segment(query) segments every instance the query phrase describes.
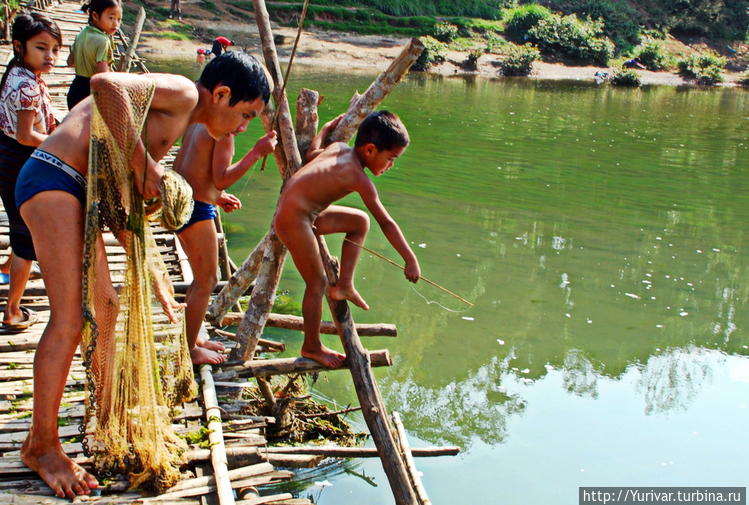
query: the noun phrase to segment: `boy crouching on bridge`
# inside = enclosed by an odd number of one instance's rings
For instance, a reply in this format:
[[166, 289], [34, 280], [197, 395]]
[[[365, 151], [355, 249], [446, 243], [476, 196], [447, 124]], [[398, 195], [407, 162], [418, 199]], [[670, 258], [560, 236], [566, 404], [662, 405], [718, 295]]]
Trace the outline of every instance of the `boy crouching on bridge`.
[[381, 175], [390, 169], [409, 144], [408, 131], [396, 115], [387, 111], [371, 113], [360, 125], [353, 149], [345, 143], [334, 143], [323, 150], [321, 146], [324, 139], [336, 128], [341, 116], [324, 125], [307, 152], [307, 164], [287, 181], [281, 196], [274, 222], [276, 234], [286, 246], [306, 284], [302, 307], [304, 319], [304, 341], [300, 354], [330, 368], [340, 367], [346, 356], [322, 345], [319, 334], [322, 309], [322, 299], [328, 285], [316, 237], [333, 233], [346, 233], [346, 239], [342, 245], [340, 278], [336, 286], [330, 288], [329, 295], [336, 300], [348, 300], [365, 310], [370, 308], [353, 286], [353, 276], [360, 249], [369, 228], [369, 216], [361, 210], [330, 204], [353, 192], [358, 193], [389, 241], [405, 261], [405, 277], [414, 283], [420, 278], [420, 269], [417, 259], [398, 226], [380, 202], [376, 188], [363, 169], [367, 167], [374, 176]]

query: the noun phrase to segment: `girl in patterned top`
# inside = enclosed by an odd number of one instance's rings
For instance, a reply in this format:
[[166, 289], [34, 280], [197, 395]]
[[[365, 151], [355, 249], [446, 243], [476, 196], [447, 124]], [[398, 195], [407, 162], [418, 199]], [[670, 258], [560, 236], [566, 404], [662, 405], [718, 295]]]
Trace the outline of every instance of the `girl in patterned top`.
[[114, 42], [113, 37], [120, 25], [123, 13], [120, 0], [91, 0], [82, 6], [82, 10], [89, 13], [89, 23], [77, 36], [71, 48], [67, 62], [68, 66], [74, 66], [76, 75], [68, 92], [67, 98], [68, 110], [72, 109], [79, 102], [90, 95], [90, 77], [97, 73], [110, 71], [114, 62]]
[[19, 14], [15, 19], [12, 28], [12, 39], [14, 54], [0, 82], [0, 195], [9, 218], [10, 239], [13, 256], [11, 262], [9, 292], [2, 327], [9, 331], [21, 331], [36, 322], [37, 316], [30, 310], [19, 305], [30, 273], [32, 262], [36, 258], [30, 233], [16, 207], [14, 192], [19, 172], [31, 153], [54, 129], [56, 125], [52, 111], [51, 99], [42, 75], [52, 70], [62, 44], [61, 32], [56, 23], [42, 13]]

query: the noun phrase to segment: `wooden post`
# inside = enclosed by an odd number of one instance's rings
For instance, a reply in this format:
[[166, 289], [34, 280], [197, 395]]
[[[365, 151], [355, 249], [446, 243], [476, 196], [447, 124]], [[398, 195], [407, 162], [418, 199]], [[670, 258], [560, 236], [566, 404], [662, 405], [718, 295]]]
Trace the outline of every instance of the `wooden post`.
[[[379, 389], [371, 369], [369, 354], [361, 343], [346, 300], [338, 301], [328, 297], [328, 302], [342, 341], [363, 415], [379, 453], [384, 470], [388, 478], [397, 505], [417, 505], [417, 498], [407, 472], [407, 468], [396, 442]], [[329, 284], [336, 285], [338, 278], [337, 266], [331, 258], [323, 237], [317, 236], [319, 247]]]
[[140, 5], [136, 19], [134, 35], [131, 39], [129, 47], [126, 51], [122, 68], [124, 72], [129, 72], [132, 62], [136, 55], [135, 52], [145, 20], [146, 15], [144, 7]]
[[318, 92], [310, 89], [302, 88], [297, 100], [296, 117], [296, 124], [297, 140], [300, 153], [304, 158], [313, 139], [317, 133], [319, 121], [318, 107], [321, 102], [320, 96]]
[[[250, 359], [254, 354], [255, 348], [264, 328], [266, 320], [271, 309], [287, 252], [285, 247], [277, 237], [272, 227], [267, 236], [267, 243], [262, 255], [255, 284], [246, 313], [237, 331], [239, 345], [232, 350], [230, 359]], [[255, 15], [266, 65], [275, 83], [275, 98], [276, 106], [279, 110], [278, 119], [279, 132], [287, 164], [283, 172], [284, 181], [302, 166], [286, 97], [281, 91], [283, 87], [283, 78], [277, 56], [268, 14], [264, 0], [253, 0]]]
[[361, 121], [379, 105], [407, 73], [410, 68], [424, 50], [424, 46], [419, 39], [413, 38], [385, 71], [381, 73], [364, 94], [352, 102], [347, 112], [335, 129], [326, 140], [325, 144], [336, 142], [348, 142], [354, 135]]
[[234, 505], [235, 501], [228, 472], [228, 466], [223, 437], [221, 418], [221, 411], [217, 400], [212, 373], [212, 367], [206, 364], [201, 366], [200, 371], [203, 382], [202, 388], [209, 433], [209, 441], [211, 445], [211, 458], [219, 501], [220, 505]]
[[398, 413], [394, 411], [392, 415], [401, 448], [401, 452], [403, 457], [411, 480], [419, 501], [420, 505], [431, 505], [431, 501], [427, 494], [415, 465], [413, 458], [412, 452], [405, 430]]

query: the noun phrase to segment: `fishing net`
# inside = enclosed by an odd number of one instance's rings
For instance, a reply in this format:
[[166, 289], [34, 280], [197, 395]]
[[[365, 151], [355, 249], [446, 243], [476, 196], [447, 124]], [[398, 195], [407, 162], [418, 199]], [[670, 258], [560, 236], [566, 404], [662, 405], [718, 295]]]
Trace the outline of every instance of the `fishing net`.
[[[128, 473], [132, 488], [143, 485], [161, 491], [173, 485], [180, 478], [179, 467], [186, 444], [173, 430], [170, 415], [173, 407], [194, 397], [197, 391], [184, 329], [183, 313], [178, 314], [179, 324], [171, 323], [158, 305], [173, 295], [166, 268], [158, 251], [143, 199], [134, 186], [134, 176], [129, 163], [142, 130], [156, 83], [145, 79], [141, 84], [124, 87], [110, 82], [106, 101], [95, 94], [92, 107], [84, 250], [83, 308], [84, 324], [82, 339], [89, 391], [85, 425], [91, 435], [84, 438], [84, 448], [93, 458], [98, 472], [107, 473]], [[105, 226], [119, 239], [125, 249], [126, 265], [119, 298], [102, 296], [96, 280], [97, 262], [106, 261], [105, 255], [97, 256], [97, 240]], [[151, 202], [151, 210], [158, 210], [171, 229], [186, 221], [191, 211], [192, 195], [183, 178], [171, 173], [162, 181], [162, 201]]]

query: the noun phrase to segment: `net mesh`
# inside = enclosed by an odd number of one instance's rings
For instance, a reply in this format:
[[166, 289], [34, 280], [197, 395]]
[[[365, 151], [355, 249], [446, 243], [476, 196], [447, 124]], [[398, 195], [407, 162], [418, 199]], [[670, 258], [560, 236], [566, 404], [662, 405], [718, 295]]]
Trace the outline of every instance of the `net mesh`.
[[[145, 486], [161, 491], [175, 484], [180, 476], [179, 469], [186, 444], [173, 430], [170, 414], [173, 407], [194, 397], [197, 391], [184, 329], [184, 316], [179, 312], [179, 324], [171, 323], [161, 310], [156, 294], [173, 296], [165, 265], [158, 251], [141, 195], [134, 188], [133, 174], [129, 162], [143, 127], [155, 86], [152, 80], [125, 87], [109, 82], [105, 100], [95, 93], [92, 108], [85, 232], [83, 298], [84, 326], [82, 338], [87, 375], [88, 398], [86, 422], [90, 436], [85, 439], [84, 447], [93, 458], [97, 471], [128, 473], [132, 487]], [[122, 243], [126, 253], [126, 264], [123, 284], [117, 296], [101, 296], [103, 282], [96, 280], [97, 262], [106, 262], [106, 255], [97, 242], [104, 227], [108, 227]]]

